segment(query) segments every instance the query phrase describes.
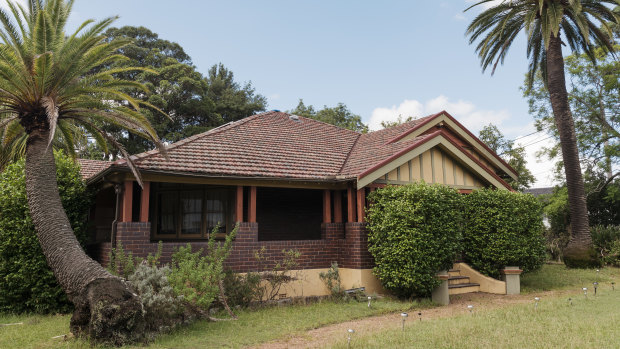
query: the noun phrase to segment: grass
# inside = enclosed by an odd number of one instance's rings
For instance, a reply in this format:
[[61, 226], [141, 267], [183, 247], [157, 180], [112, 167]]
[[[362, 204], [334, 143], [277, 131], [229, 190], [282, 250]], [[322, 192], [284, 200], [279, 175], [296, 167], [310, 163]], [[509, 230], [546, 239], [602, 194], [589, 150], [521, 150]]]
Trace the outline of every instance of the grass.
[[593, 287], [593, 282], [599, 282], [600, 287], [610, 287], [610, 283], [613, 278], [617, 280], [620, 276], [620, 269], [616, 268], [601, 268], [598, 277], [595, 269], [567, 269], [564, 265], [554, 264], [549, 265], [545, 265], [538, 271], [526, 274], [521, 279], [521, 289], [522, 293], [528, 293], [553, 290], [580, 289], [583, 287], [590, 289]]
[[[447, 318], [434, 319], [420, 322], [408, 322], [404, 332], [400, 330], [388, 330], [371, 334], [356, 333], [351, 344], [351, 348], [562, 348], [618, 348], [620, 341], [620, 332], [617, 327], [620, 322], [620, 289], [612, 290], [611, 281], [619, 282], [620, 278], [620, 268], [601, 268], [598, 278], [599, 286], [597, 297], [593, 296], [592, 283], [597, 281], [596, 270], [585, 270], [567, 269], [561, 265], [545, 265], [540, 271], [524, 276], [522, 280], [522, 290], [528, 293], [555, 290], [574, 290], [573, 294], [564, 292], [557, 296], [542, 299], [536, 309], [533, 302], [492, 310], [486, 310], [479, 307], [471, 314], [467, 313]], [[344, 338], [335, 344], [334, 348], [347, 348], [347, 342]], [[589, 287], [587, 300], [580, 291], [582, 287]], [[569, 296], [572, 300], [572, 306], [568, 300]]]
[[[538, 308], [534, 308], [534, 302], [490, 311], [477, 309], [471, 314], [465, 314], [453, 317], [418, 322], [410, 321], [404, 330], [388, 330], [366, 336], [362, 333], [356, 333], [351, 344], [351, 348], [617, 348], [620, 342], [620, 332], [617, 327], [620, 322], [620, 290], [613, 291], [606, 289], [596, 297], [590, 296], [587, 301], [582, 297], [574, 297], [572, 307], [564, 296], [541, 300]], [[347, 343], [344, 339], [335, 344], [334, 348], [347, 348]]]
[[[371, 334], [355, 333], [353, 347], [452, 347], [467, 348], [490, 347], [496, 348], [509, 347], [581, 347], [611, 348], [620, 343], [620, 333], [617, 329], [620, 317], [620, 287], [615, 291], [611, 291], [610, 281], [620, 281], [620, 268], [603, 268], [599, 274], [599, 294], [595, 299], [592, 295], [592, 284], [597, 278], [596, 271], [568, 269], [560, 265], [545, 265], [540, 271], [522, 276], [522, 290], [525, 294], [553, 290], [574, 290], [578, 292], [583, 287], [589, 288], [589, 300], [585, 301], [580, 292], [572, 295], [574, 306], [568, 306], [566, 292], [554, 298], [543, 298], [536, 312], [532, 304], [511, 306], [495, 310], [485, 310], [479, 305], [473, 315], [468, 314], [419, 322], [409, 321], [406, 331], [387, 331]], [[430, 307], [431, 303], [412, 303], [385, 298], [374, 302], [370, 310], [364, 302], [337, 303], [326, 301], [305, 306], [298, 305], [239, 311], [239, 321], [215, 322], [202, 321], [159, 337], [149, 348], [243, 347], [298, 335], [308, 330], [328, 325], [371, 316]], [[52, 338], [69, 332], [69, 315], [44, 316], [34, 315], [0, 315], [0, 324], [23, 322], [23, 325], [7, 326], [0, 327], [0, 348], [92, 348], [87, 341], [71, 339], [67, 341]], [[344, 339], [335, 343], [336, 347], [347, 347]]]
[[[220, 347], [235, 348], [262, 343], [300, 333], [304, 331], [330, 324], [371, 316], [406, 310], [416, 307], [429, 307], [430, 303], [413, 303], [384, 298], [373, 302], [370, 310], [365, 302], [355, 302], [337, 303], [326, 301], [309, 305], [297, 305], [265, 308], [259, 310], [238, 312], [238, 321], [212, 322], [201, 321], [159, 337], [149, 348], [191, 348]], [[60, 339], [52, 339], [51, 337], [68, 333], [70, 316], [22, 316], [0, 315], [0, 323], [24, 322], [24, 325], [0, 327], [0, 348], [91, 348], [88, 342], [74, 339], [64, 342]]]

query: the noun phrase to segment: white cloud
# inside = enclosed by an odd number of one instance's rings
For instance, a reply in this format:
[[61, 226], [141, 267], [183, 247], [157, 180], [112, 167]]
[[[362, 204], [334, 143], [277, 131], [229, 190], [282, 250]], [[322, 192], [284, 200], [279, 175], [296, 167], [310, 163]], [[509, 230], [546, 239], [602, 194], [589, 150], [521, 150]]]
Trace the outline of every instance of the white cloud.
[[416, 117], [420, 117], [432, 114], [444, 110], [459, 120], [466, 128], [475, 133], [484, 126], [490, 123], [498, 125], [510, 117], [509, 111], [503, 110], [499, 111], [485, 110], [479, 110], [472, 102], [460, 100], [454, 102], [450, 101], [448, 97], [441, 95], [433, 99], [423, 102], [415, 100], [406, 100], [397, 106], [395, 105], [390, 108], [375, 108], [373, 111], [369, 121], [369, 126], [371, 130], [376, 130], [381, 129], [381, 121], [396, 121], [400, 115], [404, 118], [411, 116]]
[[458, 13], [454, 15], [454, 18], [457, 20], [461, 21], [465, 21], [467, 19], [462, 13]]
[[[495, 0], [476, 6], [482, 8], [485, 10], [498, 5], [503, 2], [509, 0]], [[480, 2], [480, 0], [465, 0], [465, 1], [468, 5], [468, 7]]]

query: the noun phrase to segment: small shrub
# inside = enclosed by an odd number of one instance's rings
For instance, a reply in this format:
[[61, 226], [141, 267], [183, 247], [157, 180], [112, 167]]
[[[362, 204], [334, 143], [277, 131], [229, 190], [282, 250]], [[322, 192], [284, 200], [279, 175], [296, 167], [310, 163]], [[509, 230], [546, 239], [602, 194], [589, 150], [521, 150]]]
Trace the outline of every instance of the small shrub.
[[262, 280], [260, 274], [252, 272], [244, 274], [239, 274], [229, 270], [225, 272], [225, 274], [223, 282], [227, 300], [229, 305], [232, 307], [238, 306], [247, 307], [255, 302], [259, 302], [261, 301], [260, 297], [262, 293], [260, 288], [260, 284]]
[[[131, 251], [125, 251], [121, 242], [118, 242], [116, 248], [112, 248], [109, 254], [109, 262], [106, 269], [112, 274], [128, 279], [135, 271], [138, 265], [145, 261], [144, 258], [134, 257]], [[147, 264], [151, 266], [158, 266], [163, 250], [163, 242], [159, 240], [157, 251], [155, 255], [149, 253], [146, 259]]]
[[[24, 161], [21, 160], [6, 167], [0, 174], [0, 312], [20, 313], [25, 312], [46, 313], [71, 312], [72, 306], [57, 282], [47, 263], [39, 244], [34, 226], [30, 217], [25, 188]], [[92, 197], [81, 177], [79, 165], [61, 152], [55, 152], [58, 187], [62, 203], [78, 241], [83, 245], [87, 240], [87, 219]]]
[[128, 280], [134, 288], [139, 296], [144, 307], [144, 316], [149, 332], [166, 332], [180, 323], [180, 316], [183, 312], [183, 297], [175, 295], [173, 288], [169, 284], [167, 276], [170, 272], [169, 266], [158, 267], [143, 260], [136, 268], [134, 272], [129, 276]]
[[229, 253], [232, 246], [232, 242], [237, 231], [237, 227], [228, 235], [223, 243], [216, 242], [215, 237], [219, 228], [216, 227], [210, 235], [208, 242], [206, 251], [200, 250], [192, 253], [192, 245], [188, 243], [186, 247], [180, 247], [172, 256], [171, 271], [168, 278], [172, 287], [178, 295], [182, 295], [188, 303], [202, 310], [208, 310], [211, 305], [220, 293], [220, 283], [224, 277], [223, 264]]
[[616, 225], [610, 225], [606, 226], [598, 226], [592, 227], [591, 232], [593, 243], [597, 251], [598, 257], [602, 263], [613, 265], [620, 266], [620, 226]]
[[[284, 285], [297, 279], [295, 275], [290, 275], [291, 271], [296, 269], [299, 264], [298, 261], [301, 255], [300, 251], [294, 250], [282, 250], [283, 257], [281, 261], [276, 262], [274, 267], [266, 271], [259, 273], [262, 282], [258, 284], [257, 292], [260, 300], [269, 301], [274, 300], [280, 293], [280, 291]], [[266, 251], [264, 246], [259, 250], [255, 251], [254, 256], [260, 270], [264, 270], [263, 265], [267, 262]]]
[[332, 262], [330, 268], [325, 272], [319, 273], [319, 278], [323, 281], [330, 293], [333, 299], [342, 299], [345, 297], [345, 293], [342, 287], [341, 282], [339, 270], [337, 262]]
[[369, 223], [369, 250], [375, 260], [376, 266], [373, 271], [385, 288], [402, 297], [421, 296], [428, 296], [440, 283], [436, 276], [437, 272], [450, 268], [456, 255], [460, 250], [462, 213], [461, 196], [457, 191], [446, 186], [418, 183], [405, 186], [388, 186], [371, 193], [368, 200], [372, 203], [366, 216]]
[[484, 274], [492, 277], [499, 278], [501, 269], [506, 266], [519, 266], [525, 273], [538, 269], [543, 265], [545, 258], [545, 244], [543, 235], [542, 212], [540, 203], [531, 195], [499, 190], [483, 189], [464, 196], [464, 209], [466, 220], [463, 233], [464, 239], [463, 247], [466, 261], [474, 268]]

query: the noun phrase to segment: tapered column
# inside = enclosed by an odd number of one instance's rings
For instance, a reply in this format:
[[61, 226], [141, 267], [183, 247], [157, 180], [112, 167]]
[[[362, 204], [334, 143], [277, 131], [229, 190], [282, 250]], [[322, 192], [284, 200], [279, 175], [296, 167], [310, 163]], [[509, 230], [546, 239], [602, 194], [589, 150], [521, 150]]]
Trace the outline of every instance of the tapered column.
[[365, 199], [366, 197], [365, 192], [365, 188], [360, 188], [362, 189], [357, 190], [357, 220], [359, 223], [364, 222], [365, 218]]
[[133, 196], [133, 181], [124, 181], [123, 197], [122, 212], [121, 222], [132, 222]]
[[150, 182], [144, 182], [143, 185], [141, 197], [140, 214], [140, 222], [148, 222], [149, 220], [149, 216], [150, 194]]
[[257, 188], [256, 186], [252, 186], [250, 187], [249, 196], [249, 203], [248, 222], [253, 223], [257, 222], [256, 221], [256, 204], [257, 192]]
[[324, 190], [323, 193], [323, 223], [331, 223], [331, 194], [330, 190]]
[[348, 218], [347, 222], [351, 223], [356, 222], [356, 203], [355, 192], [353, 188], [349, 187], [347, 190], [347, 208]]
[[243, 216], [243, 191], [244, 187], [242, 186], [237, 186], [236, 195], [236, 199], [235, 218], [236, 222], [243, 222], [244, 217]]

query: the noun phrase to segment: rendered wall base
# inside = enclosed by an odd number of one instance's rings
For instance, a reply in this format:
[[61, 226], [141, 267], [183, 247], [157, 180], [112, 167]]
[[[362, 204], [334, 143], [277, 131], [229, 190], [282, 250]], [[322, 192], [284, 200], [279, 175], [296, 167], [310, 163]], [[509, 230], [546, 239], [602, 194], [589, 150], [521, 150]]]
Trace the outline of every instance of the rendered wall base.
[[[323, 269], [315, 269], [295, 270], [290, 272], [289, 275], [297, 279], [283, 286], [279, 293], [281, 297], [298, 297], [321, 296], [330, 295], [329, 291], [319, 276], [320, 272], [325, 272], [329, 269], [325, 268]], [[382, 287], [380, 283], [372, 273], [372, 269], [359, 269], [339, 268], [342, 285], [344, 289], [348, 289], [361, 287], [365, 287], [366, 293], [371, 294], [382, 294], [387, 292]]]

